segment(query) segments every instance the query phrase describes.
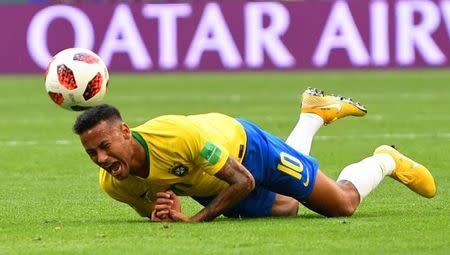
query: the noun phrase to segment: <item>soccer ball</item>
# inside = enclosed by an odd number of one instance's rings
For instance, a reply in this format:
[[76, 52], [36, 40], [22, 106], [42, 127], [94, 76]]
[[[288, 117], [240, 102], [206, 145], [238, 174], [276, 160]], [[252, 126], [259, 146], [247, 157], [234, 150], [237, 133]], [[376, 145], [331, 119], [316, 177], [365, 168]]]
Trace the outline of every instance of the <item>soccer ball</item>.
[[48, 94], [53, 102], [67, 110], [80, 111], [92, 107], [101, 103], [106, 93], [108, 86], [109, 76], [107, 68], [102, 59], [96, 54], [88, 49], [78, 48], [70, 48], [61, 51], [54, 56], [47, 68], [46, 73], [45, 86]]

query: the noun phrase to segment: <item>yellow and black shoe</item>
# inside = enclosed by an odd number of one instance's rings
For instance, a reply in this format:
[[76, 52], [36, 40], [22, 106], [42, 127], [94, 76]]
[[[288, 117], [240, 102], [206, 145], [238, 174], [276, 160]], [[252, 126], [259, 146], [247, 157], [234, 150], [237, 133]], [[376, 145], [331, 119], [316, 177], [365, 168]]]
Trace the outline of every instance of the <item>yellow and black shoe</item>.
[[362, 105], [358, 102], [354, 102], [351, 98], [347, 98], [339, 96], [329, 95], [325, 95], [324, 92], [314, 88], [309, 88], [304, 91], [302, 98], [301, 113], [313, 113], [321, 116], [324, 121], [324, 125], [327, 125], [338, 119], [348, 116], [363, 116], [367, 113], [367, 109]]

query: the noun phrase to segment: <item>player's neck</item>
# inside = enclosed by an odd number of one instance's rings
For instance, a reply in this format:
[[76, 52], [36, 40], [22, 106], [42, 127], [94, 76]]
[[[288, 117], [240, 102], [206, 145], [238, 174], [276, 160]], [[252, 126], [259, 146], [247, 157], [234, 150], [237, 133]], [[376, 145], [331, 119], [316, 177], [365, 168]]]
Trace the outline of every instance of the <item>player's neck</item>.
[[144, 179], [148, 177], [149, 173], [148, 168], [146, 169], [139, 169], [135, 171], [132, 174], [139, 177], [144, 178]]
[[134, 155], [132, 161], [131, 174], [142, 178], [147, 178], [149, 174], [149, 163], [146, 156], [146, 153], [143, 147], [137, 140], [133, 139], [133, 147]]

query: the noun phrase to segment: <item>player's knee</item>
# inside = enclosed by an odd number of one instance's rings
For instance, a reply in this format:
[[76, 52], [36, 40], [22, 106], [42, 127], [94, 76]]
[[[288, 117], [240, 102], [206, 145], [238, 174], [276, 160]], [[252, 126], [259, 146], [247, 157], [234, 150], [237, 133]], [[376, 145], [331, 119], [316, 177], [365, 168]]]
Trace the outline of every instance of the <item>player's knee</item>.
[[356, 208], [349, 203], [348, 203], [345, 205], [341, 206], [341, 208], [339, 208], [339, 214], [338, 216], [348, 217], [353, 215], [356, 210]]
[[299, 207], [299, 203], [298, 201], [294, 199], [295, 200], [290, 201], [286, 207], [286, 211], [284, 216], [296, 216], [298, 213]]
[[348, 217], [353, 215], [357, 208], [351, 199], [342, 199], [338, 204], [332, 216], [335, 217]]
[[346, 182], [344, 183], [339, 183], [340, 188], [341, 186], [342, 191], [337, 202], [336, 210], [334, 216], [338, 216], [345, 217], [352, 216], [355, 212], [360, 202], [360, 199], [359, 194], [354, 186], [350, 182]]
[[298, 213], [299, 206], [299, 202], [293, 198], [277, 194], [276, 197], [275, 202], [272, 207], [271, 211], [271, 215], [274, 216], [296, 216]]

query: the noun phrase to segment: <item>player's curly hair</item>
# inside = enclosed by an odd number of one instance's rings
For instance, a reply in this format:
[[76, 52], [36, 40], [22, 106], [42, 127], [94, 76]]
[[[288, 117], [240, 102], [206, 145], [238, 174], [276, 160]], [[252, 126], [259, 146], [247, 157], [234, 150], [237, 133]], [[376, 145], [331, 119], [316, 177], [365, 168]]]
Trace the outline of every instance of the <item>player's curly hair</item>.
[[105, 120], [122, 120], [119, 110], [113, 106], [106, 104], [102, 104], [88, 109], [78, 116], [73, 127], [73, 132], [79, 135], [97, 125], [100, 121]]

